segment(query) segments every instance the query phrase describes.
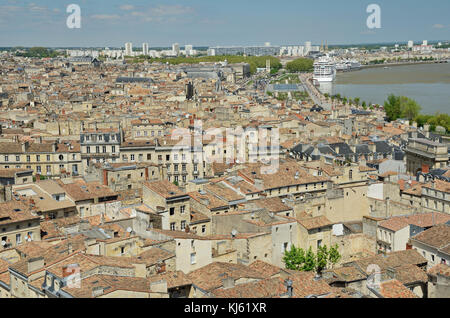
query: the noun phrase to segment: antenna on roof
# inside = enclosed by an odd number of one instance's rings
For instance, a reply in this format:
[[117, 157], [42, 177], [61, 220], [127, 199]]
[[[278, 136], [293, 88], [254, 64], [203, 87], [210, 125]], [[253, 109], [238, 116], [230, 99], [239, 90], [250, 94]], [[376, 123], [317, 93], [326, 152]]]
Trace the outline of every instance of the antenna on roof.
[[237, 233], [238, 234], [237, 230], [233, 229], [231, 232], [231, 235], [233, 238], [236, 237]]

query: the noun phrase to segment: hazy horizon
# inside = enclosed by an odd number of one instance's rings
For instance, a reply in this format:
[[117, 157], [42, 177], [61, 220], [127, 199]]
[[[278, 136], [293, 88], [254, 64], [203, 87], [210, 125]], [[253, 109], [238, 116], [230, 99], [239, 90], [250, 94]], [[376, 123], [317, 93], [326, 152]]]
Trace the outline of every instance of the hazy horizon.
[[[258, 46], [268, 42], [274, 45], [300, 45], [309, 40], [318, 46], [327, 40], [329, 45], [348, 45], [390, 43], [404, 43], [410, 40], [420, 43], [424, 40], [439, 39], [446, 42], [450, 37], [450, 25], [448, 19], [450, 8], [450, 1], [431, 0], [425, 3], [418, 0], [378, 1], [348, 0], [344, 3], [331, 0], [311, 3], [302, 1], [282, 0], [275, 2], [267, 0], [214, 2], [203, 0], [152, 0], [148, 1], [140, 0], [121, 1], [117, 0], [73, 0], [69, 1], [39, 0], [0, 0], [0, 47], [32, 46], [57, 47], [123, 47], [125, 42], [132, 42], [136, 47], [146, 42], [152, 47], [167, 47], [174, 43], [191, 44], [197, 47], [245, 45]], [[66, 13], [67, 6], [72, 3], [77, 4], [81, 7], [81, 29], [69, 29], [65, 23], [70, 13]], [[369, 14], [365, 10], [370, 3], [377, 3], [381, 9], [381, 29], [369, 29], [366, 24]]]

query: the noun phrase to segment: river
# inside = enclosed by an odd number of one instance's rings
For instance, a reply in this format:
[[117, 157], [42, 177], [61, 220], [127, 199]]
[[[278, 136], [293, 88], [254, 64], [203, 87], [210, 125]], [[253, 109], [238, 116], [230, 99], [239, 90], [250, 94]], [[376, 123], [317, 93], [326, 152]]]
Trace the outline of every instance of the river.
[[389, 94], [401, 95], [406, 96], [415, 100], [422, 106], [422, 113], [429, 114], [433, 114], [437, 112], [446, 113], [450, 113], [450, 63], [444, 64], [425, 64], [402, 66], [394, 66], [386, 69], [382, 67], [378, 68], [370, 68], [352, 72], [338, 73], [336, 80], [332, 83], [321, 83], [320, 90], [331, 95], [339, 94], [348, 98], [360, 97], [361, 102], [383, 104]]

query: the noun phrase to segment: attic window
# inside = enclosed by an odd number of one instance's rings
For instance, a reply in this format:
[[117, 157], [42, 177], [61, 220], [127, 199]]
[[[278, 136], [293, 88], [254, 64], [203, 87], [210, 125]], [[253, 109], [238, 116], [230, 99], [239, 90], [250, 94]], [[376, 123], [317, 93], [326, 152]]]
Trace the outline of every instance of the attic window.
[[19, 212], [23, 210], [20, 209], [14, 209], [14, 212]]

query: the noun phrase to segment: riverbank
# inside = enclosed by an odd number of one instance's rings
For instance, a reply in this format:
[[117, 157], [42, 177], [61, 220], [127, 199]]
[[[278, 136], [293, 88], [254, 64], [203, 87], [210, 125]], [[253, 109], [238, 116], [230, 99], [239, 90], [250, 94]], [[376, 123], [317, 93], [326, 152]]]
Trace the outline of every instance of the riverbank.
[[448, 60], [444, 60], [442, 61], [427, 61], [407, 62], [393, 63], [379, 64], [365, 65], [361, 65], [361, 69], [377, 68], [405, 66], [415, 65], [426, 64], [441, 64], [448, 63]]

